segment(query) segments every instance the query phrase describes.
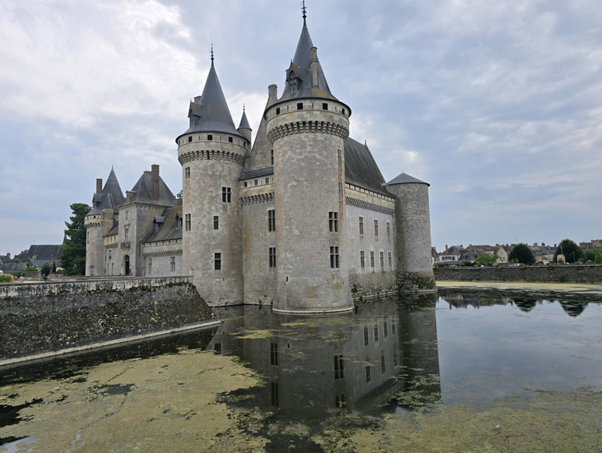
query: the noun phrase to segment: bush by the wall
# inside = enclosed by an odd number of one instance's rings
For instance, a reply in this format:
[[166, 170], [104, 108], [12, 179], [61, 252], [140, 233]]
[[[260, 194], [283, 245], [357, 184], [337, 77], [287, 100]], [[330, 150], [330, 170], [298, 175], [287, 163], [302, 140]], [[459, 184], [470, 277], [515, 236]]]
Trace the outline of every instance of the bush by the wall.
[[0, 274], [0, 283], [9, 283], [13, 281], [14, 281], [14, 276], [10, 274]]

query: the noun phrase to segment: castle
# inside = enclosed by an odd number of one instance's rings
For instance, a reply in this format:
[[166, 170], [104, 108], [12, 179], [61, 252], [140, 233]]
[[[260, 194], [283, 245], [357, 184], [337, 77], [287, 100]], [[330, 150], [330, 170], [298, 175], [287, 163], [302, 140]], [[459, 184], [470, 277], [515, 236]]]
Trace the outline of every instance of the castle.
[[349, 138], [351, 108], [332, 94], [308, 30], [305, 12], [302, 31], [294, 57], [286, 72], [285, 88], [279, 98], [277, 85], [269, 85], [267, 104], [254, 141], [245, 111], [236, 129], [218, 78], [212, 52], [211, 67], [202, 95], [193, 99], [188, 110], [189, 128], [176, 138], [179, 161], [182, 167], [183, 197], [177, 200], [162, 179], [157, 164], [144, 174], [124, 197], [113, 169], [104, 185], [98, 180], [92, 208], [85, 221], [87, 233], [86, 266], [87, 276], [190, 276], [201, 296], [211, 305], [272, 304], [274, 311], [295, 313], [352, 311], [354, 295], [396, 290], [398, 278], [432, 282], [428, 184], [403, 173], [386, 183], [367, 145]]

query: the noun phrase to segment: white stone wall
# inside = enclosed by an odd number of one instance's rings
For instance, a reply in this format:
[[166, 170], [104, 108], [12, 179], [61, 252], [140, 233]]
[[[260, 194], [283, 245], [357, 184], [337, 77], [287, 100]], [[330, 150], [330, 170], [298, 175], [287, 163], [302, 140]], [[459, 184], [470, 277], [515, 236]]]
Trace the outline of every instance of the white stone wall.
[[86, 255], [85, 276], [102, 276], [104, 268], [103, 263], [103, 251], [104, 249], [103, 238], [102, 215], [89, 215], [85, 217], [86, 239]]
[[[201, 295], [210, 305], [234, 305], [243, 303], [242, 284], [242, 223], [240, 211], [238, 182], [250, 144], [239, 137], [233, 137], [233, 141], [229, 143], [227, 134], [211, 133], [213, 140], [208, 140], [208, 133], [196, 133], [180, 137], [179, 158], [182, 167], [183, 189], [183, 274], [193, 275], [193, 282]], [[231, 202], [222, 202], [222, 187], [231, 188]], [[215, 253], [221, 253], [221, 270], [215, 270]], [[191, 231], [186, 230], [186, 217], [189, 213], [191, 217]], [[219, 229], [214, 229], [214, 216], [219, 217]], [[190, 178], [186, 177], [186, 168], [190, 169]], [[189, 135], [193, 141], [188, 141]]]
[[182, 248], [182, 240], [171, 240], [167, 241], [145, 243], [143, 246], [143, 256], [145, 263], [145, 277], [162, 277], [179, 276], [183, 275], [182, 260], [183, 251]]
[[243, 228], [243, 262], [244, 302], [250, 304], [273, 304], [276, 290], [277, 268], [269, 268], [269, 247], [276, 247], [276, 231], [269, 231], [268, 224], [268, 211], [276, 208], [273, 197], [273, 184], [265, 184], [265, 178], [273, 180], [272, 176], [260, 178], [264, 184], [256, 186], [252, 185], [241, 189]]

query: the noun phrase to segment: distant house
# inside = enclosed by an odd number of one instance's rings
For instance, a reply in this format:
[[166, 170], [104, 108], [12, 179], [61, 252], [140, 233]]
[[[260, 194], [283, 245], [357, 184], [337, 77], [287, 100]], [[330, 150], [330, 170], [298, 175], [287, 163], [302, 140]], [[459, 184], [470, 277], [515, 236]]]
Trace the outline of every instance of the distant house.
[[459, 264], [463, 262], [473, 262], [479, 254], [471, 249], [464, 248], [463, 245], [458, 246], [454, 246], [448, 247], [446, 244], [446, 250], [438, 255], [437, 262], [439, 262], [450, 265], [455, 264]]
[[51, 265], [56, 262], [58, 267], [60, 259], [60, 253], [63, 245], [31, 245], [29, 249], [20, 253], [20, 254], [15, 257], [24, 263], [40, 268], [47, 263]]
[[469, 245], [468, 249], [469, 249], [477, 253], [477, 256], [484, 254], [493, 254], [497, 255], [497, 263], [504, 264], [508, 263], [508, 256], [509, 252], [502, 246], [498, 244], [493, 246], [489, 245]]
[[579, 244], [581, 248], [585, 251], [591, 251], [595, 250], [602, 251], [602, 239], [596, 239], [598, 240], [594, 240], [587, 242], [583, 242]]

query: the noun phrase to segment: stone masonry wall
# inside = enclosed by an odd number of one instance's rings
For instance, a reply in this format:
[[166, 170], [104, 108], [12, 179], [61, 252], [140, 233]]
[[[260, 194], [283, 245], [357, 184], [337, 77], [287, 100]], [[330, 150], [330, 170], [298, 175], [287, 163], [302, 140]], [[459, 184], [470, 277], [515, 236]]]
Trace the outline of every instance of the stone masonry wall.
[[581, 283], [602, 283], [602, 265], [551, 265], [547, 266], [514, 266], [471, 268], [454, 267], [434, 269], [435, 281], [456, 281], [525, 282]]
[[[162, 331], [215, 320], [213, 313], [190, 283], [174, 282], [158, 287], [147, 285], [135, 287], [117, 282], [112, 286], [107, 282], [97, 282], [97, 289], [90, 283], [32, 285], [18, 286], [19, 296], [0, 299], [0, 360], [27, 356]], [[146, 280], [138, 283], [157, 283]], [[45, 287], [46, 291], [39, 289], [34, 286]], [[57, 291], [61, 286], [65, 294]], [[55, 292], [48, 291], [52, 286]]]

